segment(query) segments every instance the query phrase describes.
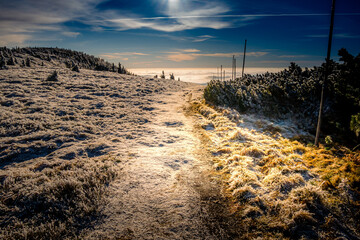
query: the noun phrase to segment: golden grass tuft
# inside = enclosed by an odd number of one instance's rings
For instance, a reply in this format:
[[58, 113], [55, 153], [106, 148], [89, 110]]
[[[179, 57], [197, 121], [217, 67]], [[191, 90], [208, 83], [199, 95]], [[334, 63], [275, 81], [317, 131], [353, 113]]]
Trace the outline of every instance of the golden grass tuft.
[[256, 192], [253, 188], [248, 185], [241, 187], [235, 189], [232, 193], [233, 196], [240, 204], [243, 203], [247, 202], [256, 197]]
[[256, 158], [260, 158], [264, 156], [265, 154], [263, 150], [262, 150], [257, 146], [249, 146], [251, 147], [246, 147], [241, 150], [240, 153], [241, 155], [248, 156]]
[[[225, 192], [232, 201], [233, 209], [237, 209], [237, 215], [243, 229], [243, 239], [310, 239], [321, 236], [336, 238], [342, 236], [350, 236], [355, 239], [360, 238], [359, 234], [354, 230], [360, 228], [360, 204], [359, 200], [360, 192], [360, 151], [354, 152], [344, 148], [333, 148], [328, 150], [321, 146], [317, 148], [310, 145], [306, 146], [300, 142], [309, 136], [299, 136], [292, 139], [287, 139], [278, 134], [276, 136], [267, 134], [289, 131], [287, 127], [279, 127], [267, 120], [254, 120], [253, 116], [241, 115], [229, 109], [224, 108], [209, 110], [210, 106], [203, 106], [207, 113], [202, 114], [199, 121], [211, 120], [217, 126], [216, 131], [207, 131], [210, 149], [216, 149], [213, 159], [215, 169], [222, 169], [217, 172], [223, 176]], [[334, 218], [334, 224], [325, 225], [325, 219]]]

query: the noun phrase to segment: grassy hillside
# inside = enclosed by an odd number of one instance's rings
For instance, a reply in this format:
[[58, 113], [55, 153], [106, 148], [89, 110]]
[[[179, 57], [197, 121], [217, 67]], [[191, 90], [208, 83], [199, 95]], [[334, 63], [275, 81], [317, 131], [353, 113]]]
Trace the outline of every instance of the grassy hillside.
[[[96, 71], [82, 68], [96, 68], [100, 63], [94, 58], [71, 50], [33, 48], [31, 49], [16, 49], [9, 52], [18, 63], [14, 65], [6, 65], [0, 72], [0, 239], [70, 239], [83, 238], [101, 218], [101, 212], [106, 202], [109, 184], [122, 172], [122, 156], [132, 141], [142, 134], [148, 134], [145, 124], [150, 121], [151, 104], [155, 95], [181, 88], [186, 83], [157, 79], [149, 79], [108, 71]], [[66, 67], [64, 61], [71, 60], [80, 67], [80, 73]], [[30, 58], [30, 66], [18, 64]], [[42, 62], [42, 58], [49, 56], [51, 60]], [[55, 70], [58, 75], [49, 79]], [[75, 60], [79, 57], [86, 59]]]
[[130, 74], [120, 63], [116, 66], [100, 58], [81, 52], [66, 49], [58, 48], [29, 47], [25, 48], [12, 48], [0, 47], [0, 69], [4, 69], [16, 67], [57, 66], [63, 66], [74, 70], [81, 68], [92, 70], [117, 72], [123, 74]]

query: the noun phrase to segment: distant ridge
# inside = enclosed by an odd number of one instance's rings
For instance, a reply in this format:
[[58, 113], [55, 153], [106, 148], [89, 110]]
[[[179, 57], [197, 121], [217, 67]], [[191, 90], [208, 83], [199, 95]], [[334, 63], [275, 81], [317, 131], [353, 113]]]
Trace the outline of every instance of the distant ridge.
[[120, 63], [117, 67], [116, 65], [108, 62], [103, 59], [81, 52], [67, 49], [59, 48], [32, 47], [20, 48], [18, 47], [14, 48], [0, 47], [0, 69], [5, 69], [11, 66], [29, 67], [35, 65], [42, 66], [46, 65], [47, 66], [60, 66], [65, 65], [65, 67], [71, 68], [77, 66], [80, 68], [93, 70], [104, 71], [108, 71], [117, 72], [123, 74], [130, 74], [130, 72], [123, 67]]

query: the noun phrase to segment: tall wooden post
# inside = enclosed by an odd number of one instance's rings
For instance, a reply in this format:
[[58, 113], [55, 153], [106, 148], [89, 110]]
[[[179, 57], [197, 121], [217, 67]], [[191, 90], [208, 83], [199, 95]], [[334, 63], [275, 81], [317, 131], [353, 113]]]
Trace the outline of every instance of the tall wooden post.
[[315, 146], [318, 146], [319, 141], [319, 137], [321, 128], [322, 120], [323, 107], [324, 103], [324, 93], [328, 76], [329, 74], [331, 48], [332, 44], [333, 28], [334, 24], [335, 4], [335, 0], [332, 0], [331, 17], [330, 27], [329, 34], [328, 45], [325, 70], [324, 80], [322, 86], [321, 96], [320, 103], [318, 119], [316, 134], [315, 141]]
[[243, 57], [243, 61], [242, 74], [242, 78], [244, 75], [244, 70], [245, 64], [246, 50], [247, 40], [245, 40], [244, 52]]

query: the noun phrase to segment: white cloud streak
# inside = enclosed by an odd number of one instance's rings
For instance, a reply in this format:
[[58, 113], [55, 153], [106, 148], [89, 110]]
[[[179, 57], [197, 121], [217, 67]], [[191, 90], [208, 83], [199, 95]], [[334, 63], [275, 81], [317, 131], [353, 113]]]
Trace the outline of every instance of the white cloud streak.
[[66, 31], [68, 32], [62, 32], [62, 33], [64, 36], [73, 37], [75, 38], [80, 35], [80, 32], [72, 32]]
[[120, 59], [124, 60], [128, 60], [130, 56], [145, 56], [149, 55], [149, 54], [134, 52], [123, 52], [121, 53], [105, 53], [100, 55], [100, 57], [110, 60]]
[[34, 39], [34, 36], [40, 32], [53, 31], [58, 32], [62, 35], [70, 37], [75, 37], [79, 35], [77, 32], [68, 31], [62, 24], [67, 21], [82, 17], [86, 18], [90, 16], [93, 11], [93, 6], [101, 1], [99, 0], [84, 0], [80, 1], [66, 0], [56, 1], [38, 0], [34, 1], [18, 0], [13, 0], [11, 1], [5, 1], [1, 3], [0, 14], [0, 44], [10, 46], [21, 45], [26, 41]]
[[200, 50], [196, 49], [184, 49], [181, 51], [185, 52], [190, 53], [200, 52]]
[[[234, 56], [238, 57], [243, 55], [244, 54], [239, 52], [227, 53], [190, 53], [183, 50], [183, 52], [169, 52], [169, 53], [165, 58], [171, 61], [178, 62], [187, 61], [191, 61], [196, 59], [200, 57], [213, 57], [230, 58]], [[249, 52], [248, 51], [247, 56], [260, 57], [268, 54], [268, 52], [260, 51], [257, 52]]]
[[[168, 1], [168, 3], [162, 10], [160, 7], [159, 11], [167, 16], [159, 17], [120, 17], [114, 17], [113, 19], [105, 20], [102, 24], [121, 30], [137, 29], [142, 28], [148, 28], [159, 31], [168, 32], [173, 32], [199, 28], [207, 28], [218, 29], [227, 28], [232, 26], [231, 22], [222, 20], [217, 18], [213, 18], [213, 16], [226, 13], [230, 11], [228, 7], [219, 2], [215, 3], [214, 1], [205, 2], [202, 7], [194, 7], [190, 1]], [[203, 40], [207, 40], [209, 38], [204, 37]]]

